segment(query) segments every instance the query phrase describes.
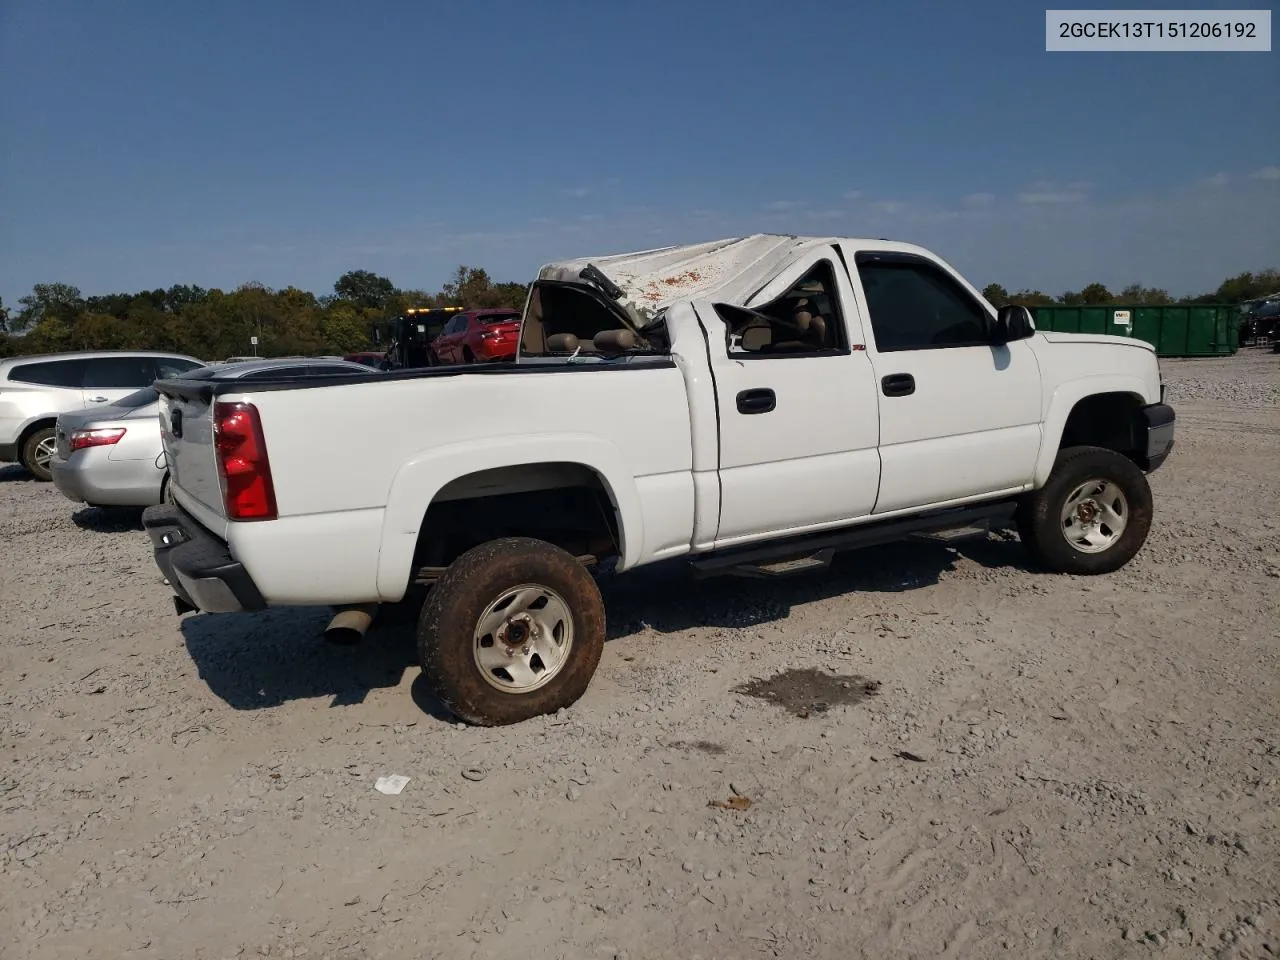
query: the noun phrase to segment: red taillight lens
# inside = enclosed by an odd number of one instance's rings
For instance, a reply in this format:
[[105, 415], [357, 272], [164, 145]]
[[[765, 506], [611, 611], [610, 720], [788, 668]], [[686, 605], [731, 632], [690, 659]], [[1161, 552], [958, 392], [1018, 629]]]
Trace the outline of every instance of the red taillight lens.
[[127, 432], [124, 428], [104, 429], [79, 430], [73, 432], [70, 439], [70, 451], [91, 447], [116, 444]]
[[277, 507], [260, 417], [256, 407], [248, 403], [216, 403], [214, 410], [214, 439], [216, 456], [223, 489], [224, 501], [228, 518], [234, 520], [268, 520], [277, 518]]

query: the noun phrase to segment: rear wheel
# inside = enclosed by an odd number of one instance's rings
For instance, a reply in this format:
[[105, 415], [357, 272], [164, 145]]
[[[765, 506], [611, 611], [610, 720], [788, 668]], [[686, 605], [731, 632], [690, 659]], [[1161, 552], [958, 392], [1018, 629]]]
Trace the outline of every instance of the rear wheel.
[[46, 427], [36, 431], [29, 436], [23, 446], [21, 457], [22, 464], [38, 481], [47, 482], [51, 480], [51, 463], [56, 453], [56, 441], [54, 427]]
[[1144, 545], [1152, 522], [1153, 499], [1145, 474], [1126, 457], [1108, 449], [1082, 446], [1062, 450], [1044, 487], [1027, 495], [1017, 508], [1017, 524], [1022, 541], [1037, 561], [1056, 572], [1084, 575], [1111, 573], [1128, 563]]
[[568, 552], [543, 541], [526, 538], [505, 538], [482, 544], [459, 557], [433, 587], [425, 602], [418, 627], [419, 651], [425, 678], [433, 693], [457, 716], [472, 724], [490, 726], [515, 723], [571, 705], [584, 694], [601, 657], [605, 634], [605, 610], [598, 587], [584, 566]]

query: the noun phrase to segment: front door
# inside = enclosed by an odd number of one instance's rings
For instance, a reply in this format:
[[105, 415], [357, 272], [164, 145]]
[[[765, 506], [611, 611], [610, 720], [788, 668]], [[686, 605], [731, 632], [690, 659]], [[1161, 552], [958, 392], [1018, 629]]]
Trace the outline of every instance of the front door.
[[819, 529], [869, 515], [875, 503], [879, 478], [877, 396], [858, 318], [844, 307], [852, 300], [849, 279], [829, 246], [795, 264], [762, 292], [754, 310], [702, 303], [696, 307], [709, 339], [711, 365], [719, 411], [721, 509], [715, 546], [720, 547], [785, 533]]
[[879, 395], [882, 475], [875, 513], [879, 514], [983, 495], [1020, 491], [1031, 482], [1041, 440], [1041, 383], [1037, 361], [1027, 341], [993, 345], [994, 317], [986, 306], [936, 262], [913, 254], [861, 251], [854, 256], [861, 303], [865, 305], [872, 334], [867, 346]]

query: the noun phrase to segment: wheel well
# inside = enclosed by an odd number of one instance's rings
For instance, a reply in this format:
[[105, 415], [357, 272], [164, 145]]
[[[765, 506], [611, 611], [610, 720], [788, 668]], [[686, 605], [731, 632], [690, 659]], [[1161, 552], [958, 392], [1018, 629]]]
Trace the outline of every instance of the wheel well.
[[35, 421], [28, 425], [19, 436], [17, 440], [17, 456], [21, 458], [24, 447], [31, 435], [40, 430], [46, 428], [53, 428], [56, 424], [56, 417], [52, 417]]
[[603, 479], [591, 468], [575, 463], [540, 463], [484, 470], [458, 478], [441, 489], [425, 511], [416, 542], [410, 586], [429, 584], [460, 555], [483, 542], [509, 536], [525, 536], [547, 541], [592, 564], [621, 555], [621, 534], [616, 506]]
[[1059, 449], [1084, 445], [1106, 448], [1121, 454], [1138, 463], [1144, 453], [1141, 430], [1143, 401], [1131, 394], [1123, 393], [1106, 393], [1086, 397], [1077, 402], [1069, 414], [1064, 427]]

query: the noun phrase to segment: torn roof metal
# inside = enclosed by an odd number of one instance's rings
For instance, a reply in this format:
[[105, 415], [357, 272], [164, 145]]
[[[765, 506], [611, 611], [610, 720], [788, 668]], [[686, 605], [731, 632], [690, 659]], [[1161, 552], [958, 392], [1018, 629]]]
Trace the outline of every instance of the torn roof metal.
[[652, 316], [676, 302], [697, 299], [742, 304], [807, 249], [843, 242], [856, 249], [870, 245], [880, 249], [916, 249], [912, 245], [879, 241], [858, 241], [845, 238], [763, 234], [553, 263], [542, 267], [537, 279], [580, 283], [579, 272], [591, 263], [624, 292], [621, 302], [632, 306], [643, 315]]

